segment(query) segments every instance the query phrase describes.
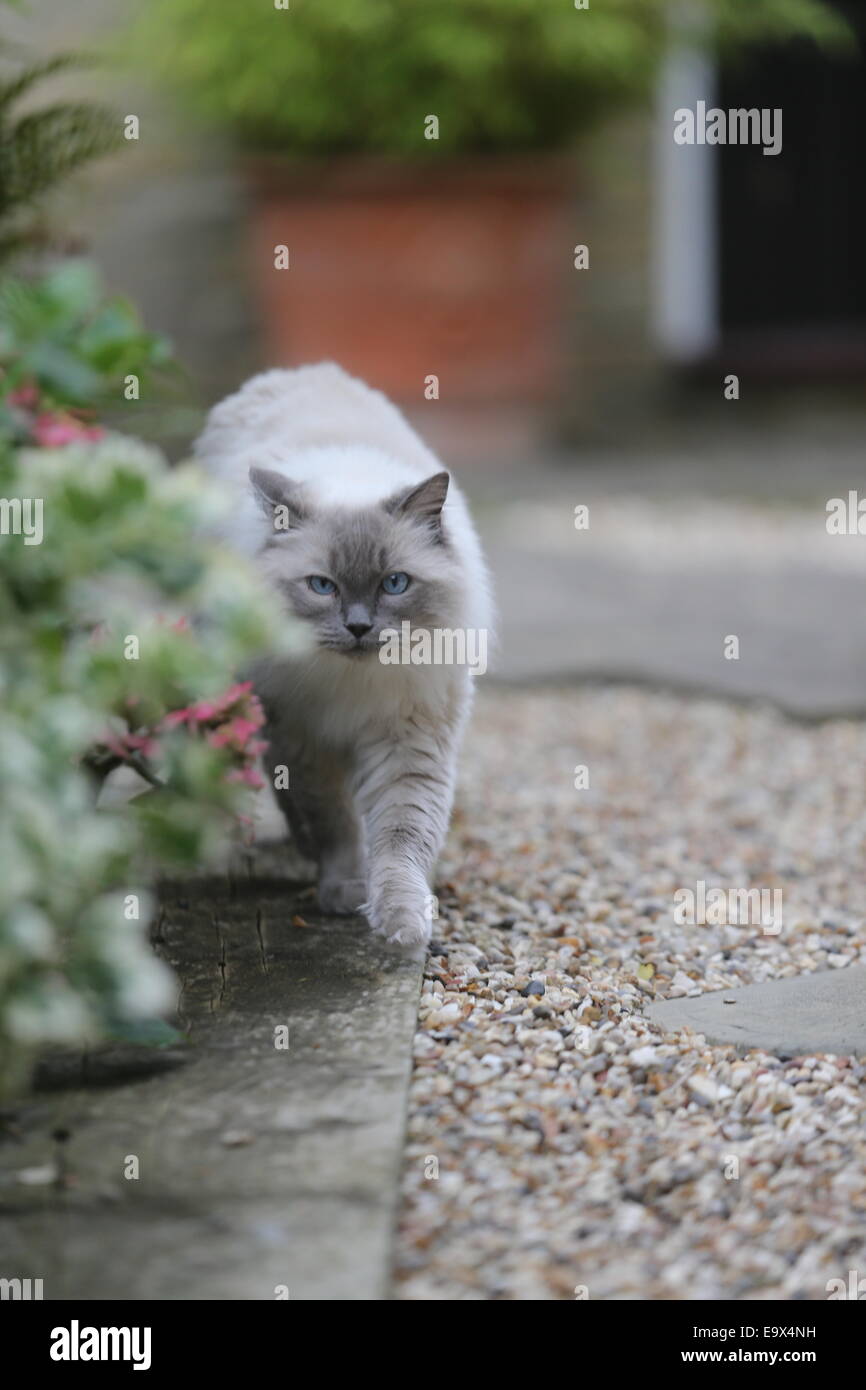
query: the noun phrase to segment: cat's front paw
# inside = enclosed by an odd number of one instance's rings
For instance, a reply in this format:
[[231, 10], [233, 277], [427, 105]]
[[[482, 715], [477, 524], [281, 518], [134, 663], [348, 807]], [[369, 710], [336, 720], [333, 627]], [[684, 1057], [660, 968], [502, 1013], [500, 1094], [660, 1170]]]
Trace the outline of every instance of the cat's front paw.
[[341, 880], [333, 879], [320, 881], [318, 893], [320, 909], [323, 913], [337, 915], [352, 915], [361, 911], [366, 895], [366, 884], [363, 878]]
[[406, 947], [429, 942], [431, 935], [431, 922], [423, 910], [411, 906], [403, 907], [393, 906], [378, 912], [368, 907], [364, 910], [374, 931], [385, 937], [390, 944]]

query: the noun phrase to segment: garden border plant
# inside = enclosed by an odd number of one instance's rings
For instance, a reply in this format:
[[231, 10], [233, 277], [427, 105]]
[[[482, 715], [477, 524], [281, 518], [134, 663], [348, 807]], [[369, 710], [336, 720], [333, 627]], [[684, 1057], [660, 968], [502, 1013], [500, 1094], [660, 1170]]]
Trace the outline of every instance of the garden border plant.
[[[143, 331], [132, 308], [100, 299], [88, 268], [66, 263], [38, 281], [0, 284], [0, 302], [17, 306], [0, 341], [0, 686], [5, 714], [0, 733], [0, 863], [0, 1093], [10, 1095], [24, 1087], [40, 1047], [92, 1042], [172, 1007], [173, 981], [151, 950], [146, 930], [155, 908], [151, 886], [162, 873], [197, 869], [243, 829], [250, 787], [260, 786], [263, 714], [249, 684], [237, 676], [260, 651], [293, 642], [294, 632], [243, 565], [208, 539], [225, 503], [189, 464], [171, 470], [157, 449], [101, 428], [92, 406], [114, 396], [127, 369], [137, 375], [166, 360], [166, 344]], [[100, 803], [104, 779], [122, 765], [138, 774], [139, 795]], [[38, 508], [39, 528], [20, 524]]]
[[[105, 295], [94, 267], [69, 259], [31, 276], [8, 274], [0, 283], [0, 694], [4, 710], [0, 741], [0, 1097], [25, 1089], [37, 1053], [49, 1044], [88, 1044], [107, 1036], [166, 1037], [153, 1015], [172, 1007], [173, 979], [151, 950], [147, 929], [155, 908], [151, 886], [163, 872], [196, 869], [241, 828], [250, 786], [260, 785], [263, 713], [249, 686], [236, 675], [259, 652], [293, 642], [293, 630], [240, 562], [208, 540], [223, 503], [189, 465], [171, 470], [158, 450], [104, 428], [99, 417], [106, 411], [134, 419], [135, 401], [175, 370], [166, 340], [145, 330], [129, 301]], [[117, 116], [90, 103], [59, 103], [16, 116], [15, 105], [37, 82], [76, 61], [63, 55], [0, 79], [0, 256], [32, 247], [36, 224], [21, 217], [60, 178], [118, 142]], [[138, 776], [138, 795], [102, 797], [105, 779], [122, 767]]]

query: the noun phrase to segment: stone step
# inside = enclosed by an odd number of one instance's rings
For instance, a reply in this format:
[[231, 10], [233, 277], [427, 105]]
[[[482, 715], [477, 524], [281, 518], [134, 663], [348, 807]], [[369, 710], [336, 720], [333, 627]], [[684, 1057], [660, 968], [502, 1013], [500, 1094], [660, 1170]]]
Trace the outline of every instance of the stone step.
[[[285, 855], [266, 849], [247, 861], [248, 872], [166, 888], [156, 937], [159, 953], [174, 967], [181, 985], [179, 1020], [188, 1041], [162, 1049], [127, 1045], [59, 1058], [43, 1069], [40, 1092], [16, 1115], [0, 1152], [0, 1244], [4, 1277], [42, 1278], [45, 1298], [251, 1300], [284, 1297], [306, 1300], [382, 1299], [388, 1296], [392, 1230], [399, 1187], [406, 1100], [423, 951], [399, 952], [387, 947], [361, 921], [323, 921], [316, 913], [311, 888], [285, 878]], [[288, 1050], [274, 1046], [286, 1028]], [[127, 1178], [133, 1156], [140, 1176]]]
[[706, 1036], [712, 1043], [734, 1043], [743, 1050], [758, 1048], [781, 1057], [828, 1053], [840, 1056], [866, 1057], [866, 966], [854, 966], [838, 971], [824, 971], [802, 976], [659, 1002], [648, 1007], [647, 1017], [671, 1034], [687, 1027]]

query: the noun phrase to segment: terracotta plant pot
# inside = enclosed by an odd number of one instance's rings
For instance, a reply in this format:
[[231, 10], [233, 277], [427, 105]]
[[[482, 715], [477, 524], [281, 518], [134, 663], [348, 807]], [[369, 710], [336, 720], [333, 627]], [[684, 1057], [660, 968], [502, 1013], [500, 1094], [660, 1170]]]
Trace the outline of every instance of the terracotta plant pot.
[[[252, 271], [261, 301], [268, 361], [289, 365], [332, 358], [402, 402], [423, 401], [426, 377], [438, 376], [442, 398], [461, 404], [540, 403], [557, 398], [563, 383], [565, 291], [573, 271], [574, 228], [570, 210], [574, 166], [561, 158], [448, 162], [424, 165], [357, 159], [308, 165], [269, 160], [250, 161], [248, 168], [253, 196]], [[275, 269], [276, 246], [288, 247], [289, 269]]]

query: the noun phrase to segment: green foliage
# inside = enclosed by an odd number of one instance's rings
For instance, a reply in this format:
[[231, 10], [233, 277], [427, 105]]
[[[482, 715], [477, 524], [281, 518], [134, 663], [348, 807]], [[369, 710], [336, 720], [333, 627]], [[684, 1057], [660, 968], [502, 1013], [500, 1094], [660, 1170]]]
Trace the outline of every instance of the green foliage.
[[7, 258], [37, 239], [40, 229], [34, 217], [34, 205], [59, 182], [85, 164], [115, 148], [120, 142], [120, 123], [106, 108], [89, 102], [55, 102], [40, 108], [20, 110], [20, 103], [31, 96], [32, 89], [49, 77], [80, 64], [81, 60], [73, 55], [61, 55], [0, 77], [0, 261]]
[[[17, 396], [34, 390], [42, 411], [89, 411], [108, 408], [122, 400], [125, 380], [132, 373], [143, 386], [158, 371], [173, 367], [167, 340], [144, 330], [134, 306], [120, 296], [105, 298], [97, 271], [86, 261], [67, 260], [37, 279], [8, 278], [0, 284], [0, 370], [3, 374], [3, 396], [15, 406]], [[8, 416], [0, 420], [0, 428], [10, 429], [13, 423]], [[15, 427], [19, 433], [27, 423], [19, 419]]]
[[[32, 1052], [44, 1043], [92, 1040], [163, 1010], [173, 1000], [172, 978], [150, 950], [145, 931], [154, 906], [147, 885], [158, 871], [196, 868], [225, 843], [246, 803], [261, 716], [247, 686], [225, 687], [255, 655], [294, 639], [244, 567], [204, 539], [225, 504], [186, 466], [170, 471], [157, 451], [120, 435], [54, 449], [16, 449], [0, 437], [0, 499], [39, 499], [42, 509], [42, 543], [32, 544], [6, 524], [0, 540], [0, 806], [0, 1087], [20, 1087]], [[142, 795], [121, 798], [104, 775], [122, 763], [143, 771]], [[138, 640], [137, 656], [129, 660], [131, 635]]]
[[87, 261], [66, 260], [36, 280], [9, 277], [0, 284], [0, 372], [3, 378], [0, 429], [22, 442], [40, 440], [38, 420], [47, 413], [104, 410], [124, 401], [124, 383], [128, 375], [135, 375], [143, 387], [157, 374], [175, 370], [166, 339], [145, 331], [134, 307], [122, 297], [105, 298], [98, 274]]
[[[132, 45], [211, 123], [232, 130], [246, 146], [296, 155], [369, 151], [413, 156], [434, 151], [508, 151], [561, 148], [611, 109], [646, 95], [669, 38], [669, 15], [678, 11], [665, 0], [591, 0], [590, 9], [577, 10], [571, 0], [293, 0], [288, 10], [275, 10], [271, 0], [239, 5], [236, 0], [149, 0]], [[829, 41], [842, 38], [843, 24], [817, 0], [707, 0], [713, 41], [724, 47], [800, 33]], [[440, 139], [434, 144], [423, 139], [424, 118], [431, 113], [440, 119]]]

